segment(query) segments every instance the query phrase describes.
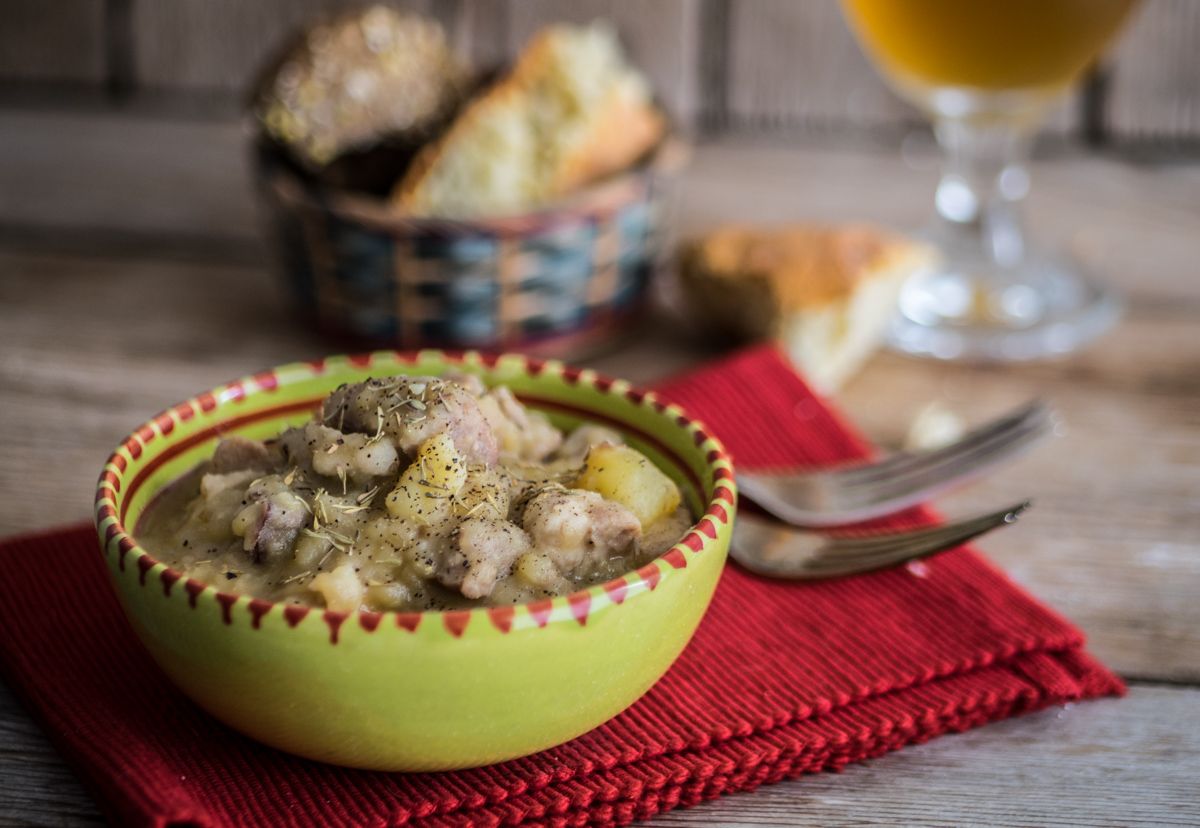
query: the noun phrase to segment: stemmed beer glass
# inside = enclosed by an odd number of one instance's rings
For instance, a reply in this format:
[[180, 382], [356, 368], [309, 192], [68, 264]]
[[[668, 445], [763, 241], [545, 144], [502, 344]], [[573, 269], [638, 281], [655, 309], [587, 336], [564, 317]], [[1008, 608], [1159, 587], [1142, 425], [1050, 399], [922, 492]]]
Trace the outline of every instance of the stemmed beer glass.
[[943, 171], [935, 192], [935, 218], [927, 236], [942, 250], [941, 264], [906, 284], [890, 337], [892, 346], [902, 351], [946, 359], [1026, 360], [1072, 351], [1108, 328], [1119, 317], [1119, 301], [1064, 257], [1038, 248], [1025, 234], [1018, 209], [1031, 184], [1025, 165], [1032, 135], [1049, 105], [1065, 92], [1111, 40], [1130, 13], [1137, 0], [841, 0], [846, 19], [876, 65], [897, 92], [929, 115], [944, 156]]

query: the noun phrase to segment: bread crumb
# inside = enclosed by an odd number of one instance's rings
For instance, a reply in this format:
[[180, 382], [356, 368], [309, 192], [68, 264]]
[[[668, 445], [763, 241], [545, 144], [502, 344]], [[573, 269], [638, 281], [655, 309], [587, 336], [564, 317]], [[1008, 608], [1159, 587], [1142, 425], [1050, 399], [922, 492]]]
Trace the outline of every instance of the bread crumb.
[[924, 406], [913, 419], [904, 442], [904, 450], [909, 451], [928, 451], [943, 447], [956, 441], [965, 433], [965, 425], [961, 417], [936, 399]]

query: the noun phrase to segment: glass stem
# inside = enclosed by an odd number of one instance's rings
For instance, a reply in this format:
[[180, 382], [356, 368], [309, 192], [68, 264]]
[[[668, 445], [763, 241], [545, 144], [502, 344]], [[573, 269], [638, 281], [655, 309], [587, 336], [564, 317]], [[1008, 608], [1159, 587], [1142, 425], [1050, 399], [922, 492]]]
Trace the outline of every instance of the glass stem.
[[1030, 179], [1025, 166], [1033, 130], [1010, 121], [991, 121], [983, 124], [962, 119], [940, 118], [933, 124], [936, 138], [943, 151], [943, 169], [935, 195], [936, 225], [934, 235], [950, 254], [973, 254], [994, 264], [993, 273], [1018, 268], [1025, 257], [1026, 245], [1019, 207], [1029, 188]]

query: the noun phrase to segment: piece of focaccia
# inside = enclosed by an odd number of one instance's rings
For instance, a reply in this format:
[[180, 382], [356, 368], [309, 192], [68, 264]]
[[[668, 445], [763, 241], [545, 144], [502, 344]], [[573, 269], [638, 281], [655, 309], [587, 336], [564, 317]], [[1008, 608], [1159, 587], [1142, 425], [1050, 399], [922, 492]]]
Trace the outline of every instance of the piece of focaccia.
[[836, 227], [794, 226], [777, 228], [723, 227], [686, 246], [682, 258], [682, 281], [685, 298], [700, 322], [716, 332], [744, 340], [777, 339], [816, 389], [827, 393], [837, 389], [866, 359], [882, 340], [904, 281], [931, 263], [935, 254], [930, 248], [893, 233], [869, 226], [852, 225]]

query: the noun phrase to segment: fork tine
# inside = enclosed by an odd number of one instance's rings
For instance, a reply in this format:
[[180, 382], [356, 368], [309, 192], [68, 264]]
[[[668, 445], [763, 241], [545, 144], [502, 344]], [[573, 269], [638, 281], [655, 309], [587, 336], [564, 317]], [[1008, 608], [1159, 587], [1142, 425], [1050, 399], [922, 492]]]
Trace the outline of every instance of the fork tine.
[[811, 531], [799, 530], [751, 515], [739, 515], [735, 525], [735, 536], [730, 556], [751, 571], [766, 577], [794, 580], [811, 580], [837, 577], [889, 567], [935, 554], [958, 546], [993, 529], [1013, 522], [1031, 503], [1024, 501], [1009, 508], [946, 525], [862, 537], [829, 539]]
[[982, 425], [955, 442], [941, 448], [925, 452], [901, 453], [881, 462], [831, 471], [830, 474], [840, 479], [841, 483], [848, 486], [868, 483], [907, 472], [912, 467], [927, 467], [952, 460], [982, 445], [990, 444], [1003, 439], [1012, 432], [1022, 430], [1036, 423], [1040, 429], [1052, 423], [1052, 409], [1041, 400], [1033, 400], [1012, 413]]
[[1040, 406], [1029, 410], [1024, 418], [1010, 420], [1001, 428], [979, 430], [969, 437], [935, 451], [910, 455], [905, 463], [892, 466], [881, 473], [845, 478], [841, 481], [847, 491], [885, 485], [893, 485], [914, 475], [945, 475], [947, 469], [966, 466], [972, 459], [993, 452], [1004, 452], [1012, 442], [1023, 444], [1050, 431], [1055, 420], [1049, 408]]
[[897, 512], [926, 500], [955, 485], [977, 477], [993, 467], [1024, 452], [1038, 439], [1053, 431], [1057, 416], [1044, 402], [1034, 401], [1013, 413], [979, 429], [954, 444], [934, 451], [902, 456], [899, 462], [887, 461], [872, 466], [785, 474], [738, 473], [740, 492], [778, 518], [797, 527], [822, 528], [844, 525]]
[[[862, 519], [896, 512], [927, 500], [946, 488], [979, 476], [999, 462], [1013, 458], [1034, 444], [1047, 433], [1052, 420], [1045, 419], [1028, 422], [1020, 431], [1010, 432], [949, 461], [914, 470], [893, 480], [885, 480], [869, 485], [863, 484], [841, 492], [842, 513]], [[754, 491], [752, 487], [747, 494], [754, 500]]]
[[[963, 469], [968, 469], [971, 475], [980, 473], [992, 464], [1002, 459], [1007, 459], [1036, 442], [1047, 433], [1053, 420], [1044, 419], [1030, 422], [1020, 428], [981, 444], [956, 456], [917, 466], [893, 478], [857, 485], [853, 491], [862, 492], [861, 497], [868, 502], [887, 501], [903, 497], [909, 493], [923, 492], [944, 480], [957, 478]], [[847, 496], [854, 498], [849, 490]]]
[[908, 544], [924, 544], [975, 530], [980, 526], [988, 526], [1015, 521], [1018, 516], [1032, 505], [1029, 499], [1006, 508], [949, 523], [898, 532], [835, 536], [826, 547], [831, 555], [848, 556], [874, 553], [881, 549], [895, 548], [898, 542]]
[[942, 526], [910, 532], [849, 539], [837, 539], [822, 549], [821, 555], [811, 560], [805, 568], [812, 577], [832, 577], [883, 568], [925, 557], [959, 546], [997, 527], [1015, 522], [1020, 514], [1031, 506], [1030, 501], [1024, 501], [1011, 507], [988, 514]]

